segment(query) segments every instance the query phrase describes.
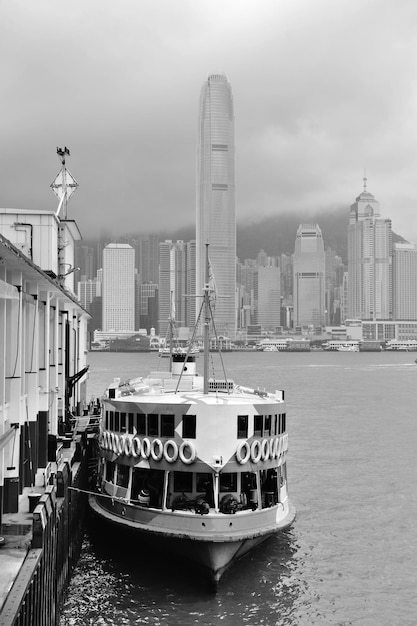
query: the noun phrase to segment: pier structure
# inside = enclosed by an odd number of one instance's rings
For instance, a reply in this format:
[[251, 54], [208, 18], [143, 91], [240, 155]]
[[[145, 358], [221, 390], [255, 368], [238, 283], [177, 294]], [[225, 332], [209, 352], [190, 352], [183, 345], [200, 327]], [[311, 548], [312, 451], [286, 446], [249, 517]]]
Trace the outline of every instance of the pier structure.
[[[65, 190], [57, 211], [0, 208], [0, 556], [6, 565], [0, 573], [0, 623], [2, 619], [1, 607], [11, 593], [14, 581], [27, 559], [34, 542], [39, 544], [39, 532], [34, 531], [35, 510], [44, 497], [47, 515], [41, 513], [42, 525], [57, 502], [58, 477], [62, 475], [63, 449], [75, 447], [73, 424], [75, 416], [80, 415], [86, 402], [87, 346], [87, 323], [90, 315], [79, 303], [74, 292], [74, 257], [75, 243], [81, 236], [76, 221], [67, 218], [66, 209], [68, 195]], [[62, 181], [73, 180], [62, 174]], [[60, 213], [64, 204], [65, 214]]]

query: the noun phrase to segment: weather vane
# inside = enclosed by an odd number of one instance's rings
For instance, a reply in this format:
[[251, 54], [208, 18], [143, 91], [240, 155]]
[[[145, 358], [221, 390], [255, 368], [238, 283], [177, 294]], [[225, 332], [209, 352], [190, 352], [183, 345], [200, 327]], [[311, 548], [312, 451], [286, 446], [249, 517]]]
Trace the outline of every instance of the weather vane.
[[50, 186], [55, 194], [60, 199], [56, 214], [58, 216], [63, 206], [63, 218], [67, 219], [67, 207], [69, 199], [76, 190], [78, 186], [77, 182], [66, 167], [66, 157], [71, 155], [69, 150], [65, 145], [64, 149], [57, 147], [57, 153], [62, 165], [61, 169], [56, 177]]

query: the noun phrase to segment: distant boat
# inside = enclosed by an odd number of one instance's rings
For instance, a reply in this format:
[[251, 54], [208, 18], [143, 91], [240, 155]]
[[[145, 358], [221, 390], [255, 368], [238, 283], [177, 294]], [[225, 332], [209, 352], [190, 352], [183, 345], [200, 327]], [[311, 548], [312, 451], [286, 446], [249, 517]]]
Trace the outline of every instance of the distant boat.
[[159, 349], [159, 356], [162, 357], [168, 358], [175, 355], [194, 356], [194, 357], [199, 355], [200, 351], [199, 347], [194, 347], [188, 348], [184, 346], [176, 346], [172, 348], [172, 349], [168, 346]]
[[337, 349], [337, 351], [346, 352], [359, 352], [359, 346], [356, 344], [341, 344]]

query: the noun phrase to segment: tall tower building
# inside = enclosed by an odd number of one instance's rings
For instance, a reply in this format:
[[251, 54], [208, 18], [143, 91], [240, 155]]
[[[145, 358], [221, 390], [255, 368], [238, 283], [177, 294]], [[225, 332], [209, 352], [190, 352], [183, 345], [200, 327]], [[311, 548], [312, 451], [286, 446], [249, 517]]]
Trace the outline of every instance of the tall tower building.
[[262, 325], [263, 330], [270, 330], [275, 331], [276, 327], [281, 326], [281, 291], [280, 287], [281, 275], [280, 268], [272, 265], [259, 265], [257, 275], [257, 323]]
[[353, 319], [370, 320], [387, 320], [392, 319], [392, 240], [391, 219], [381, 219], [380, 214], [379, 202], [366, 189], [366, 177], [363, 191], [356, 199], [355, 203], [351, 206], [348, 231], [348, 317]]
[[416, 244], [405, 242], [403, 243], [395, 243], [393, 251], [393, 312], [395, 320], [417, 320], [417, 253]]
[[187, 266], [188, 256], [188, 245], [181, 241], [174, 243], [170, 240], [159, 243], [159, 319], [158, 326], [160, 335], [165, 337], [170, 325], [170, 318], [174, 317], [176, 328], [189, 326], [187, 315], [188, 291], [188, 270]]
[[301, 224], [297, 231], [293, 261], [293, 270], [294, 274], [293, 283], [294, 315], [293, 313], [294, 326], [312, 325], [321, 326], [325, 324], [325, 257], [323, 240], [321, 230], [317, 224], [313, 225]]
[[[235, 197], [235, 157], [233, 101], [231, 87], [225, 75], [214, 74], [208, 77], [201, 90], [199, 116], [197, 168], [196, 237], [196, 296], [201, 295], [205, 277], [205, 244], [209, 243], [209, 257], [216, 284], [218, 294], [215, 313], [215, 322], [218, 333], [234, 338], [236, 327], [235, 293], [236, 287], [236, 220]], [[197, 298], [197, 311], [200, 307], [200, 298]]]
[[103, 275], [102, 290], [103, 332], [113, 331], [118, 332], [135, 330], [135, 251], [129, 244], [110, 243], [103, 249]]

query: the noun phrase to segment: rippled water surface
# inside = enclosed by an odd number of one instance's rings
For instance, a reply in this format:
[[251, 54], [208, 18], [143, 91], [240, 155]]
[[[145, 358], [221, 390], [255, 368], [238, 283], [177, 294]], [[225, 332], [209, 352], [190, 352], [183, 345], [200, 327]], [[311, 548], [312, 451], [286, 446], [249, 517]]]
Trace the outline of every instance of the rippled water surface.
[[[289, 531], [273, 537], [234, 565], [224, 577], [216, 595], [210, 593], [200, 579], [167, 558], [162, 562], [143, 549], [137, 550], [115, 537], [99, 538], [93, 528], [88, 530], [79, 562], [75, 571], [61, 617], [60, 626], [96, 624], [201, 625], [279, 625], [298, 626], [323, 625], [400, 626], [417, 624], [417, 454], [416, 377], [415, 353], [233, 353], [224, 355], [227, 375], [240, 383], [270, 390], [285, 389], [289, 438], [288, 464], [290, 496], [297, 509], [297, 519]], [[91, 353], [88, 395], [99, 396], [114, 376], [128, 378], [162, 366], [155, 354]]]

